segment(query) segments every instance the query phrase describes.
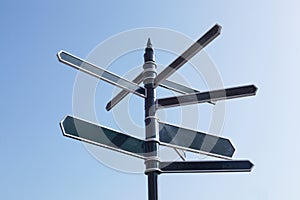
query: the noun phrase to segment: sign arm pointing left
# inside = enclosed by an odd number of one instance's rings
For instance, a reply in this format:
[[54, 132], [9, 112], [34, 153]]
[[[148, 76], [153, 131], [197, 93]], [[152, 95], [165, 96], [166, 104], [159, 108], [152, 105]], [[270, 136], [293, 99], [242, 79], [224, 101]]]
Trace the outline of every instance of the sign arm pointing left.
[[82, 141], [102, 147], [117, 151], [125, 154], [133, 156], [139, 158], [145, 159], [144, 152], [145, 141], [131, 136], [96, 124], [77, 118], [70, 116], [66, 116], [60, 124], [62, 131], [64, 136], [68, 137]]
[[[123, 90], [121, 91], [108, 102], [106, 106], [106, 110], [108, 111], [110, 110], [116, 105], [124, 98], [129, 94], [129, 92], [125, 90]], [[140, 84], [143, 80], [143, 73], [140, 73], [136, 78], [132, 80], [133, 83]]]
[[[188, 94], [195, 93], [199, 93], [200, 91], [188, 87], [172, 81], [166, 80], [165, 80], [161, 83], [158, 85], [164, 88], [171, 90], [181, 94]], [[125, 90], [122, 90], [108, 102], [106, 106], [106, 110], [109, 111], [115, 106], [124, 98], [129, 94], [129, 92]], [[132, 80], [133, 83], [140, 84], [143, 80], [143, 73], [140, 73], [137, 77]], [[213, 102], [209, 102], [209, 103], [214, 104]]]
[[60, 51], [57, 55], [59, 61], [81, 71], [112, 84], [121, 88], [127, 91], [135, 94], [144, 98], [146, 97], [145, 93], [145, 89], [137, 84], [127, 80], [121, 77], [101, 68], [95, 65], [77, 57], [70, 54], [64, 51]]

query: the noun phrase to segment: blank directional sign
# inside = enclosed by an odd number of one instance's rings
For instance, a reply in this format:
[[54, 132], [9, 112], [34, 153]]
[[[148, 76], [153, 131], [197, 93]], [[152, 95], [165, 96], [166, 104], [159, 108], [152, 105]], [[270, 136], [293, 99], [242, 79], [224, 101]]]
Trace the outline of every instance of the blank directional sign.
[[229, 139], [216, 136], [180, 127], [175, 126], [170, 124], [159, 122], [159, 138], [161, 145], [172, 147], [192, 152], [199, 153], [215, 157], [224, 158], [228, 158], [228, 159], [232, 157], [235, 150]]
[[[110, 110], [116, 105], [124, 98], [129, 94], [129, 92], [125, 90], [123, 90], [121, 91], [108, 102], [106, 106], [106, 110], [108, 111]], [[132, 80], [132, 82], [136, 84], [140, 84], [143, 80], [143, 73], [140, 73], [137, 77]]]
[[176, 59], [161, 72], [155, 79], [155, 86], [157, 87], [161, 82], [165, 80], [178, 70], [181, 67], [190, 59], [200, 51], [212, 41], [219, 35], [220, 35], [221, 30], [221, 26], [217, 24], [213, 27], [200, 38]]
[[250, 172], [253, 166], [253, 165], [250, 161], [246, 160], [232, 160], [230, 161], [196, 161], [174, 162], [160, 162], [160, 167], [161, 173], [201, 173], [220, 172]]
[[145, 98], [145, 89], [137, 84], [127, 80], [110, 72], [84, 60], [70, 54], [64, 51], [60, 51], [57, 55], [60, 62], [62, 62], [79, 70], [95, 77], [105, 81], [109, 83], [119, 87], [127, 91], [138, 95]]
[[64, 120], [60, 124], [64, 136], [76, 139], [93, 144], [99, 146], [110, 149], [130, 155], [140, 158], [144, 159], [144, 151], [145, 141], [131, 136], [108, 128], [99, 125], [77, 118], [70, 116], [66, 116]]
[[[199, 93], [201, 92], [197, 90], [180, 84], [172, 81], [166, 80], [165, 80], [158, 86], [160, 86], [167, 89], [183, 94], [190, 94]], [[210, 102], [208, 103], [215, 104], [214, 102]]]
[[158, 109], [163, 108], [165, 108], [177, 106], [189, 105], [193, 104], [209, 102], [215, 102], [220, 100], [224, 100], [243, 97], [251, 96], [256, 94], [257, 88], [253, 85], [249, 85], [247, 86], [237, 87], [225, 89], [217, 90], [206, 92], [202, 92], [193, 94], [189, 94], [180, 96], [166, 98], [162, 98], [157, 100], [157, 107]]
[[[166, 89], [173, 90], [171, 91], [177, 92], [183, 94], [199, 93], [200, 91], [188, 87], [172, 81], [166, 80], [163, 81], [158, 85]], [[125, 90], [122, 90], [107, 103], [106, 108], [107, 111], [111, 110], [115, 105], [116, 105], [124, 98], [129, 94], [129, 92]], [[143, 80], [143, 73], [140, 73], [137, 77], [132, 80], [133, 83], [140, 84]]]
[[188, 87], [172, 81], [166, 80], [165, 80], [158, 86], [160, 86], [167, 89], [183, 94], [199, 93], [200, 91]]

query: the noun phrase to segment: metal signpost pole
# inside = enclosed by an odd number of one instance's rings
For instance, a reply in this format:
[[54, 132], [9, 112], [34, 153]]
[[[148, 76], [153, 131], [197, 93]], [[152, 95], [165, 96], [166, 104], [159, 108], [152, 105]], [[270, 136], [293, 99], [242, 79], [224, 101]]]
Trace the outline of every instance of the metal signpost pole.
[[143, 81], [146, 92], [145, 105], [145, 132], [146, 138], [145, 136], [146, 142], [145, 149], [146, 157], [145, 164], [146, 170], [145, 168], [145, 173], [148, 177], [148, 200], [158, 200], [157, 184], [157, 180], [159, 171], [159, 163], [158, 150], [159, 144], [158, 131], [158, 123], [156, 115], [156, 104], [155, 106], [156, 98], [156, 90], [154, 87], [154, 80], [156, 76], [156, 65], [155, 60], [154, 53], [151, 42], [149, 37], [145, 51], [144, 58], [144, 62], [143, 69], [144, 67], [143, 76]]
[[[156, 115], [157, 109], [163, 109], [171, 107], [205, 103], [210, 103], [214, 104], [218, 101], [255, 95], [257, 90], [256, 86], [252, 85], [202, 92], [173, 82], [166, 79], [174, 73], [220, 34], [221, 26], [216, 25], [205, 34], [177, 58], [159, 74], [157, 76], [154, 51], [149, 37], [145, 50], [143, 70], [132, 82], [128, 80], [69, 53], [61, 51], [57, 54], [59, 61], [120, 88], [124, 89], [119, 93], [107, 104], [106, 109], [109, 110], [119, 103], [124, 97], [130, 93], [137, 95], [145, 99], [145, 140], [81, 119], [74, 116], [66, 116], [60, 124], [64, 136], [90, 143], [95, 145], [113, 150], [145, 160], [145, 173], [148, 177], [148, 200], [158, 200], [158, 175], [164, 173], [203, 173], [226, 172], [250, 172], [253, 166], [251, 162], [247, 160], [227, 160], [231, 159], [235, 150], [229, 139], [166, 123], [158, 122]], [[184, 161], [166, 162], [161, 162], [159, 158], [159, 145], [174, 148], [179, 155]], [[184, 153], [183, 154], [178, 150], [204, 154], [215, 157], [226, 159], [225, 161], [221, 160], [213, 161], [186, 161]], [[157, 85], [182, 94], [177, 96], [156, 99], [156, 89]], [[142, 82], [144, 83], [144, 87], [138, 85]]]

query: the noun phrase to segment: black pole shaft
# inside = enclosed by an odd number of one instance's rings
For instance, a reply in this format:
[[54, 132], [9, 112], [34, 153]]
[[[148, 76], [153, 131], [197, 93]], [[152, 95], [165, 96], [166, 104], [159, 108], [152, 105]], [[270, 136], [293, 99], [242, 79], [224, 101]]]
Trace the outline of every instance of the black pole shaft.
[[148, 200], [158, 200], [158, 190], [157, 181], [159, 172], [158, 163], [159, 165], [158, 152], [158, 122], [156, 116], [156, 104], [155, 106], [156, 98], [156, 90], [154, 86], [154, 80], [156, 76], [156, 65], [154, 56], [154, 52], [149, 38], [148, 41], [147, 46], [145, 50], [144, 59], [145, 62], [143, 67], [144, 69], [144, 80], [143, 80], [146, 91], [145, 108], [145, 124], [146, 144], [145, 148], [146, 156], [147, 157], [145, 163], [146, 168], [145, 173], [148, 177]]
[[158, 143], [159, 142], [155, 141], [157, 134], [157, 122], [155, 116], [156, 111], [155, 100], [155, 92], [154, 85], [152, 84], [145, 84], [145, 86], [147, 93], [147, 97], [145, 101], [145, 113], [146, 135], [146, 149], [148, 160], [146, 160], [146, 174], [148, 177], [148, 200], [158, 200], [158, 187], [157, 183], [158, 175], [158, 170], [157, 172], [158, 166], [157, 167], [158, 161], [157, 155], [158, 147]]
[[157, 172], [152, 172], [148, 174], [148, 199], [151, 200], [157, 200], [158, 198], [158, 193], [157, 188], [158, 190], [157, 180], [158, 176]]

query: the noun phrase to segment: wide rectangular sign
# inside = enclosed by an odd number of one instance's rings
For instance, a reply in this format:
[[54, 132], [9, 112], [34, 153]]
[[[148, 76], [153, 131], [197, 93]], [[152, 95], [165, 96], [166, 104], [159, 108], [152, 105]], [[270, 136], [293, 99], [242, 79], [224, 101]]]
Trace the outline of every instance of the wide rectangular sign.
[[96, 124], [77, 118], [70, 116], [66, 116], [60, 124], [64, 136], [65, 136], [96, 145], [102, 147], [110, 149], [130, 155], [140, 158], [144, 159], [144, 151], [145, 141], [131, 136]]
[[215, 157], [224, 158], [230, 159], [232, 157], [235, 150], [229, 139], [220, 137], [213, 135], [204, 133], [197, 131], [175, 126], [170, 124], [159, 122], [159, 138], [161, 145], [167, 146], [184, 150], [196, 153], [199, 153]]

